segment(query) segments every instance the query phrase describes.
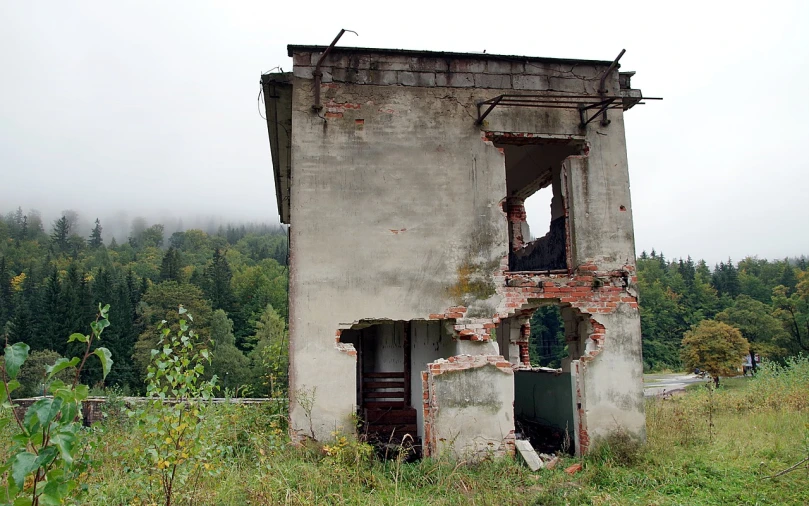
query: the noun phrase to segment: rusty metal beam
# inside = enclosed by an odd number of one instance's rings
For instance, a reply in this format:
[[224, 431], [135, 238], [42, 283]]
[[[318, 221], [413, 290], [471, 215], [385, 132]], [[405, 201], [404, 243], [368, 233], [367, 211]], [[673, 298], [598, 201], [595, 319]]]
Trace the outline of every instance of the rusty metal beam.
[[314, 81], [314, 104], [311, 109], [316, 113], [321, 111], [323, 107], [322, 108], [320, 93], [321, 95], [321, 83], [323, 72], [322, 74], [321, 67], [322, 63], [345, 32], [347, 31], [358, 35], [356, 32], [342, 28], [336, 37], [323, 53], [317, 62], [313, 73]]

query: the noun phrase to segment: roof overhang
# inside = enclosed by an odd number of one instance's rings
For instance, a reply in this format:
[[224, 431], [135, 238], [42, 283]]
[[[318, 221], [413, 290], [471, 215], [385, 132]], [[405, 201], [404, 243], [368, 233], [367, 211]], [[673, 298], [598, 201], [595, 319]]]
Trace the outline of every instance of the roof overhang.
[[261, 83], [272, 158], [277, 205], [281, 223], [289, 224], [290, 210], [291, 145], [292, 121], [292, 73], [270, 73], [261, 76]]

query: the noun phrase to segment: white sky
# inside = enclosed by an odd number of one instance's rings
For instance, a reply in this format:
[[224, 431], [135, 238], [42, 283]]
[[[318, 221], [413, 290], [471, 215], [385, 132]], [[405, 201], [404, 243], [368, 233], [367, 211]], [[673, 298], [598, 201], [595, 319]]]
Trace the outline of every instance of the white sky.
[[[36, 207], [48, 216], [68, 207], [103, 218], [123, 209], [130, 215], [220, 215], [233, 219], [277, 221], [266, 127], [257, 110], [259, 74], [276, 66], [291, 70], [286, 44], [328, 44], [342, 27], [354, 30], [361, 36], [345, 35], [341, 45], [494, 53], [610, 60], [626, 47], [621, 70], [637, 70], [632, 86], [665, 100], [632, 109], [626, 119], [637, 250], [656, 248], [670, 258], [688, 255], [713, 262], [752, 255], [770, 258], [809, 254], [809, 236], [806, 232], [809, 166], [803, 150], [809, 139], [809, 1], [736, 2], [516, 2], [332, 2], [45, 2], [0, 2], [0, 211]], [[529, 214], [545, 213], [544, 204]]]

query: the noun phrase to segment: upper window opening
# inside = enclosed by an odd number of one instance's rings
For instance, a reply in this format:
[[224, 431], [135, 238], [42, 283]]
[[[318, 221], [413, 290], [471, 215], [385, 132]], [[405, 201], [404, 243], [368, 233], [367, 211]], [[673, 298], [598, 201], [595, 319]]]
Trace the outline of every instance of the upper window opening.
[[567, 240], [565, 210], [565, 192], [562, 179], [562, 163], [567, 157], [581, 153], [581, 143], [568, 141], [558, 142], [533, 138], [531, 144], [494, 143], [504, 149], [506, 170], [507, 197], [504, 205], [509, 221], [509, 271], [547, 271], [567, 269]]

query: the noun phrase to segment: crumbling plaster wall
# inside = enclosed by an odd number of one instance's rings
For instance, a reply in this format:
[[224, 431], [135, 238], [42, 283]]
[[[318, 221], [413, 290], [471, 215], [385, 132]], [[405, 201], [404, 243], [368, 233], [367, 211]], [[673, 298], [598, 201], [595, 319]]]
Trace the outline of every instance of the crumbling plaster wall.
[[424, 403], [424, 426], [423, 449], [425, 456], [440, 456], [447, 453], [458, 459], [473, 461], [486, 457], [514, 453], [514, 373], [511, 364], [496, 356], [474, 356], [464, 355], [430, 363], [429, 370], [422, 373], [423, 389], [427, 394]]
[[[594, 94], [604, 66], [480, 61], [446, 61], [390, 55], [332, 55], [324, 67], [322, 116], [313, 113], [312, 65], [319, 54], [295, 53], [292, 106], [291, 247], [290, 271], [291, 415], [293, 428], [304, 434], [311, 423], [316, 438], [328, 438], [335, 428], [350, 430], [356, 395], [355, 352], [339, 342], [339, 330], [367, 318], [411, 321], [448, 319], [457, 322], [458, 353], [494, 355], [498, 348], [487, 340], [500, 319], [515, 314], [514, 289], [506, 286], [508, 239], [502, 201], [506, 196], [504, 158], [491, 139], [500, 134], [577, 141], [588, 147], [590, 152], [567, 165], [573, 272], [585, 264], [605, 272], [634, 267], [631, 214], [621, 111], [611, 111], [612, 124], [604, 129], [594, 122], [585, 130], [580, 129], [577, 110], [497, 107], [480, 127], [474, 125], [477, 102], [504, 93], [543, 91]], [[590, 358], [579, 379], [580, 391], [588, 391], [579, 419], [605, 428], [612, 395], [625, 393], [637, 402], [635, 368], [628, 372], [608, 370], [636, 358], [621, 356], [622, 349]], [[636, 304], [625, 318], [627, 348], [641, 347]], [[630, 433], [643, 429], [636, 421], [644, 415], [636, 402], [625, 402], [635, 407], [629, 417], [618, 414], [609, 423], [631, 421]], [[307, 414], [294, 399], [299, 390], [315, 392], [314, 410]], [[500, 392], [506, 401], [513, 399], [513, 381]], [[617, 91], [617, 75], [607, 83]], [[551, 298], [557, 295], [540, 292], [533, 296]]]

